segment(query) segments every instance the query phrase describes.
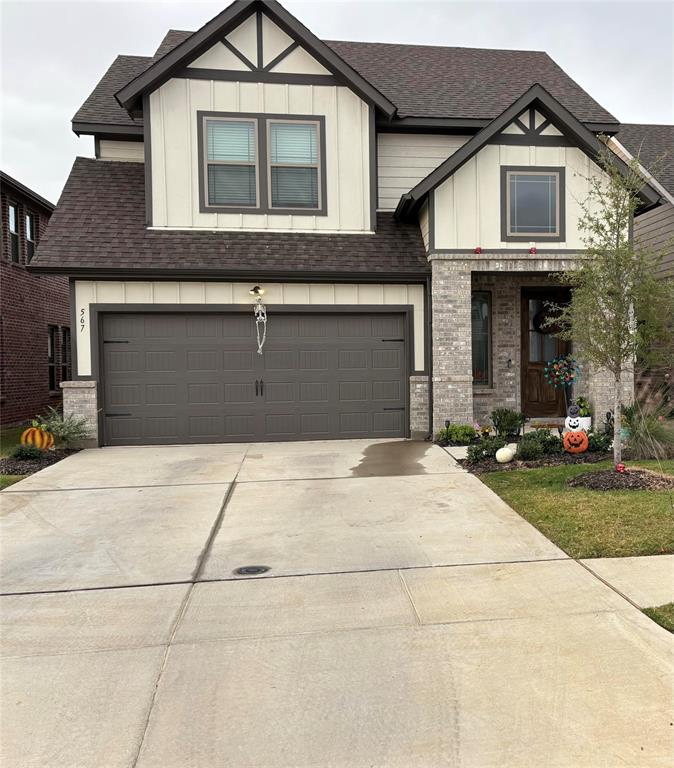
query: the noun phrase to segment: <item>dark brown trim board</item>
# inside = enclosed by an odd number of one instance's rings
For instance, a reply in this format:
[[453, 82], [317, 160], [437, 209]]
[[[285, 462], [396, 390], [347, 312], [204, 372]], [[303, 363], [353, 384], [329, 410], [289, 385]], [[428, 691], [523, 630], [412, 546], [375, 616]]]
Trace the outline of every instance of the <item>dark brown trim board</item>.
[[247, 82], [279, 84], [312, 85], [335, 86], [340, 84], [339, 80], [331, 75], [310, 75], [268, 72], [264, 70], [240, 71], [230, 71], [192, 67], [187, 67], [176, 72], [173, 78], [237, 82]]
[[[566, 238], [565, 173], [565, 167], [535, 166], [500, 166], [500, 198], [501, 220], [501, 242], [564, 242]], [[530, 173], [557, 174], [559, 181], [557, 191], [557, 205], [558, 231], [554, 235], [536, 234], [513, 235], [508, 233], [508, 174], [513, 172]]]
[[152, 226], [153, 220], [153, 199], [152, 176], [151, 126], [150, 95], [143, 95], [143, 102], [144, 126], [144, 163], [145, 185], [145, 220], [147, 226]]
[[369, 142], [370, 208], [370, 230], [376, 231], [378, 199], [378, 146], [375, 121], [375, 109], [371, 105], [368, 109], [369, 120], [368, 124]]
[[[327, 170], [325, 117], [321, 115], [291, 115], [259, 113], [219, 112], [197, 111], [197, 126], [199, 190], [199, 209], [201, 213], [234, 213], [271, 214], [301, 216], [326, 216], [328, 212], [327, 185]], [[218, 206], [209, 204], [206, 192], [206, 165], [204, 132], [206, 119], [217, 118], [255, 121], [257, 130], [257, 206]], [[267, 125], [269, 121], [292, 121], [316, 123], [319, 127], [319, 186], [320, 204], [318, 209], [299, 208], [295, 209], [272, 207], [270, 203], [270, 177], [268, 173], [268, 134]]]
[[72, 121], [72, 131], [77, 135], [94, 135], [101, 139], [116, 139], [137, 140], [142, 141], [144, 136], [144, 128], [141, 122], [136, 126], [118, 125], [103, 123], [85, 123]]

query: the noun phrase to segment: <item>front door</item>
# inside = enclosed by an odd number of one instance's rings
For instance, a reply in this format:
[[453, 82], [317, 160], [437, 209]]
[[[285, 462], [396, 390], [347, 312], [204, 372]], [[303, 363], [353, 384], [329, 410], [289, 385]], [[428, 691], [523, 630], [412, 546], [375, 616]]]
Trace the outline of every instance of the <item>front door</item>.
[[566, 354], [569, 350], [569, 344], [553, 335], [550, 328], [544, 327], [544, 321], [550, 312], [546, 306], [548, 302], [560, 303], [568, 300], [568, 290], [552, 289], [523, 289], [522, 295], [522, 410], [527, 417], [556, 417], [565, 415], [565, 402], [563, 388], [554, 389], [545, 379], [544, 371], [546, 363], [556, 357]]

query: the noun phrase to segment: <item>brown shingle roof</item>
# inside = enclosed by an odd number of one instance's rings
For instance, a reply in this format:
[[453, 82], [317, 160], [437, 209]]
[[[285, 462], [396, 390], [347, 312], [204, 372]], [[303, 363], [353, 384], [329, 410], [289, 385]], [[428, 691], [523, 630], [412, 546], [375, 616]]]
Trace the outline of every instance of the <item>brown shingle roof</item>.
[[377, 273], [394, 273], [401, 276], [426, 274], [429, 268], [418, 224], [397, 223], [392, 214], [378, 214], [377, 234], [352, 235], [262, 232], [159, 231], [145, 228], [144, 165], [139, 163], [114, 162], [77, 158], [45, 235], [41, 241], [32, 264], [38, 268], [55, 268], [60, 271], [95, 269], [109, 272], [122, 271], [127, 275], [155, 270], [167, 269], [197, 274], [201, 271], [224, 274], [322, 273], [340, 275], [361, 275]]
[[[539, 83], [583, 123], [618, 123], [617, 119], [597, 103], [544, 52], [461, 48], [433, 46], [335, 41], [325, 42], [352, 67], [397, 106], [399, 117], [463, 118], [489, 120], [497, 116], [534, 83]], [[170, 29], [153, 57], [119, 56], [73, 119], [77, 121], [139, 125], [142, 121], [132, 121], [115, 100], [114, 93], [193, 33]]]
[[674, 195], [674, 125], [634, 124], [621, 124], [620, 130], [616, 138], [633, 156], [639, 155], [642, 163], [669, 192]]

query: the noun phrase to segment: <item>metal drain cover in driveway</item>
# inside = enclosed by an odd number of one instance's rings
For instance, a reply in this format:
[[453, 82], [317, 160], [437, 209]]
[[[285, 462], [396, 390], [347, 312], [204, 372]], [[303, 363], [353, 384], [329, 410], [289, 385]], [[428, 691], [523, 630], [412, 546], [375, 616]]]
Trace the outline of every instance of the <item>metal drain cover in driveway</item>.
[[244, 566], [238, 568], [233, 571], [234, 575], [259, 575], [265, 573], [270, 570], [270, 567], [261, 565], [253, 565], [249, 566]]

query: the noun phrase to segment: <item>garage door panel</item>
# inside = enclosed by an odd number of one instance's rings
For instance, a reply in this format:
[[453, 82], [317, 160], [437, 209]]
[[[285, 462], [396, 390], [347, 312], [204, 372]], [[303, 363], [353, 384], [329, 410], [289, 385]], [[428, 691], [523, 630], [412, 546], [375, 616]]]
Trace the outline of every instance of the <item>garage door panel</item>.
[[[253, 315], [220, 313], [131, 314], [121, 322], [119, 315], [103, 315], [103, 340], [116, 342], [102, 345], [105, 410], [104, 440], [110, 444], [145, 444], [342, 438], [376, 436], [405, 436], [407, 427], [407, 375], [404, 337], [405, 323], [402, 315], [303, 313], [292, 315], [275, 314], [271, 307], [264, 354], [258, 356]], [[118, 338], [123, 331], [135, 333], [134, 337]]]

